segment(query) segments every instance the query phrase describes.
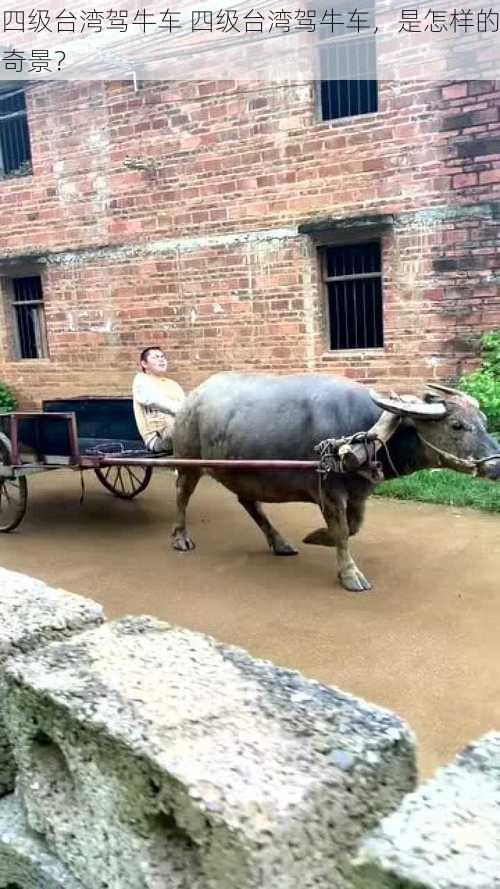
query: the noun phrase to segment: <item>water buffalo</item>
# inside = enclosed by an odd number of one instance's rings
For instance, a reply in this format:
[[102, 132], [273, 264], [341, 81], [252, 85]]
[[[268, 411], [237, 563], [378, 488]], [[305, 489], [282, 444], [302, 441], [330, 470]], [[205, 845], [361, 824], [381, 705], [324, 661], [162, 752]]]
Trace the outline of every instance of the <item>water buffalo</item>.
[[[378, 454], [386, 478], [408, 474], [423, 468], [448, 466], [455, 469], [470, 470], [474, 464], [460, 461], [479, 460], [477, 474], [493, 479], [500, 479], [500, 446], [487, 432], [484, 417], [474, 400], [451, 389], [435, 387], [408, 405], [378, 397], [376, 402], [368, 387], [342, 378], [309, 374], [286, 376], [242, 374], [229, 372], [216, 374], [190, 393], [177, 415], [174, 433], [174, 451], [176, 457], [206, 459], [256, 459], [313, 460], [319, 458], [314, 447], [324, 439], [339, 438], [372, 428], [381, 417], [382, 408], [400, 413], [402, 420], [387, 444]], [[316, 470], [228, 470], [216, 468], [209, 473], [238, 496], [239, 502], [263, 532], [273, 553], [277, 555], [293, 555], [297, 552], [275, 529], [262, 510], [261, 502], [314, 502], [320, 506], [326, 526], [305, 537], [303, 542], [336, 546], [339, 580], [347, 590], [358, 591], [370, 589], [370, 585], [355, 563], [349, 550], [349, 537], [361, 528], [366, 500], [375, 486], [371, 480], [357, 473], [329, 474], [321, 486]], [[186, 529], [186, 508], [202, 473], [200, 468], [181, 468], [177, 475], [177, 514], [172, 536], [174, 548], [184, 551], [193, 550], [194, 544]]]

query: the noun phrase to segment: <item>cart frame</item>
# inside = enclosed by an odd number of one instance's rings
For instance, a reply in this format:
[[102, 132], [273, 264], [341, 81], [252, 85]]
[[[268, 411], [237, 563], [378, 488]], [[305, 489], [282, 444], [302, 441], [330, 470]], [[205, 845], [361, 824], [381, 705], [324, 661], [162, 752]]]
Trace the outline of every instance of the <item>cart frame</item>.
[[[141, 454], [137, 457], [137, 451], [118, 453], [102, 451], [92, 454], [80, 452], [76, 412], [20, 411], [3, 415], [9, 422], [9, 435], [0, 432], [0, 531], [5, 533], [13, 530], [21, 523], [26, 511], [28, 497], [26, 476], [59, 469], [70, 469], [77, 471], [94, 470], [101, 484], [112, 493], [122, 499], [133, 499], [149, 485], [154, 467], [175, 469], [194, 467], [201, 469], [225, 469], [242, 471], [263, 470], [318, 470], [319, 460], [253, 460], [193, 459]], [[47, 454], [37, 445], [41, 440], [44, 425], [55, 422], [64, 423], [67, 440], [67, 454]], [[36, 460], [23, 460], [21, 454], [20, 424], [24, 420], [30, 420], [34, 423]], [[110, 472], [114, 467], [117, 471], [114, 477]], [[127, 471], [122, 476], [122, 468]]]

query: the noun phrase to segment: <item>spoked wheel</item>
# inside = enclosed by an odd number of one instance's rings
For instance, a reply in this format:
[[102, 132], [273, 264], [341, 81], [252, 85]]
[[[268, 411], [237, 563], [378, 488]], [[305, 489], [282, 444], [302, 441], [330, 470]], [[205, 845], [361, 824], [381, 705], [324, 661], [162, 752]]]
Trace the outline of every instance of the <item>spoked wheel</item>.
[[115, 466], [95, 467], [96, 476], [106, 489], [116, 496], [123, 499], [132, 499], [145, 490], [149, 483], [153, 472], [152, 468], [135, 465], [133, 466]]
[[[27, 506], [27, 481], [25, 477], [7, 478], [0, 477], [0, 532], [9, 532], [16, 528], [22, 520], [25, 514]], [[11, 453], [11, 446], [8, 437], [0, 432], [0, 465], [7, 466], [12, 464]]]

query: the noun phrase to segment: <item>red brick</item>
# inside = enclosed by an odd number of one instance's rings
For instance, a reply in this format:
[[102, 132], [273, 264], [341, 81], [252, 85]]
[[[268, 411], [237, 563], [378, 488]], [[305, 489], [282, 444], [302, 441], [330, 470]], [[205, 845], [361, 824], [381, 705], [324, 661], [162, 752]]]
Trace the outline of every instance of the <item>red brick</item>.
[[500, 182], [500, 169], [483, 172], [480, 174], [479, 179], [481, 184], [490, 184]]
[[460, 189], [469, 187], [477, 185], [478, 181], [478, 177], [476, 173], [469, 173], [463, 174], [456, 175], [452, 177], [452, 187], [456, 189]]
[[468, 87], [467, 83], [456, 83], [458, 84], [453, 84], [444, 88], [442, 92], [443, 98], [451, 100], [463, 98], [467, 97], [468, 91]]
[[[401, 380], [408, 387], [428, 376], [431, 358], [441, 361], [435, 373], [452, 376], [469, 360], [449, 343], [469, 340], [498, 319], [497, 293], [487, 286], [498, 238], [495, 220], [479, 217], [405, 229], [399, 223], [384, 234], [385, 352], [329, 354], [323, 292], [313, 245], [304, 239], [245, 241], [196, 248], [197, 236], [240, 236], [252, 231], [293, 227], [312, 218], [358, 217], [435, 210], [498, 200], [499, 172], [476, 163], [482, 149], [499, 135], [498, 94], [491, 85], [464, 84], [394, 85], [380, 83], [380, 113], [323, 124], [317, 118], [312, 91], [255, 88], [250, 95], [229, 84], [145, 84], [135, 95], [128, 84], [46, 84], [28, 94], [35, 175], [0, 182], [2, 217], [0, 256], [76, 251], [80, 262], [48, 265], [43, 274], [51, 362], [12, 362], [8, 328], [0, 324], [0, 378], [15, 384], [26, 403], [54, 393], [128, 391], [141, 345], [159, 340], [171, 353], [172, 374], [188, 387], [218, 369], [236, 367], [301, 371], [313, 368], [363, 379]], [[189, 251], [178, 250], [148, 259], [137, 249], [156, 241], [179, 241], [192, 238]], [[99, 249], [108, 245], [121, 248], [112, 260]], [[146, 164], [142, 170], [124, 166], [126, 160]], [[106, 142], [101, 150], [89, 137], [96, 134]], [[86, 247], [98, 250], [95, 259], [87, 258]]]

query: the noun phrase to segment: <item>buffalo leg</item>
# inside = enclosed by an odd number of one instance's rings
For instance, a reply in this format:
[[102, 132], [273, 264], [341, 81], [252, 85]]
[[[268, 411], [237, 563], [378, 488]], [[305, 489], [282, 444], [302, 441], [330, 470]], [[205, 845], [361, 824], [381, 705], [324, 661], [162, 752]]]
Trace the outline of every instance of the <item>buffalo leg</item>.
[[350, 530], [345, 500], [339, 500], [335, 502], [327, 501], [324, 505], [322, 510], [332, 542], [337, 551], [338, 577], [344, 588], [351, 591], [361, 591], [371, 589], [371, 585], [356, 565], [349, 549], [349, 540]]
[[179, 469], [176, 482], [176, 520], [172, 533], [174, 549], [182, 551], [189, 551], [194, 549], [195, 545], [188, 533], [186, 527], [186, 512], [189, 501], [196, 487], [201, 476], [200, 470], [192, 469]]
[[283, 556], [296, 555], [298, 551], [287, 542], [272, 525], [266, 516], [260, 504], [254, 501], [243, 499], [239, 497], [238, 499], [240, 503], [264, 534], [272, 551], [277, 555]]
[[[363, 523], [367, 499], [372, 486], [368, 485], [360, 485], [354, 486], [352, 480], [349, 486], [349, 490], [340, 491], [335, 495], [331, 495], [326, 499], [333, 500], [335, 504], [338, 501], [345, 509], [349, 531], [349, 535], [352, 536], [358, 533]], [[307, 535], [302, 541], [309, 544], [331, 547], [335, 546], [327, 526], [315, 530]]]
[[346, 513], [350, 536], [357, 534], [361, 527], [363, 522], [366, 504], [366, 495], [361, 499], [349, 499]]

